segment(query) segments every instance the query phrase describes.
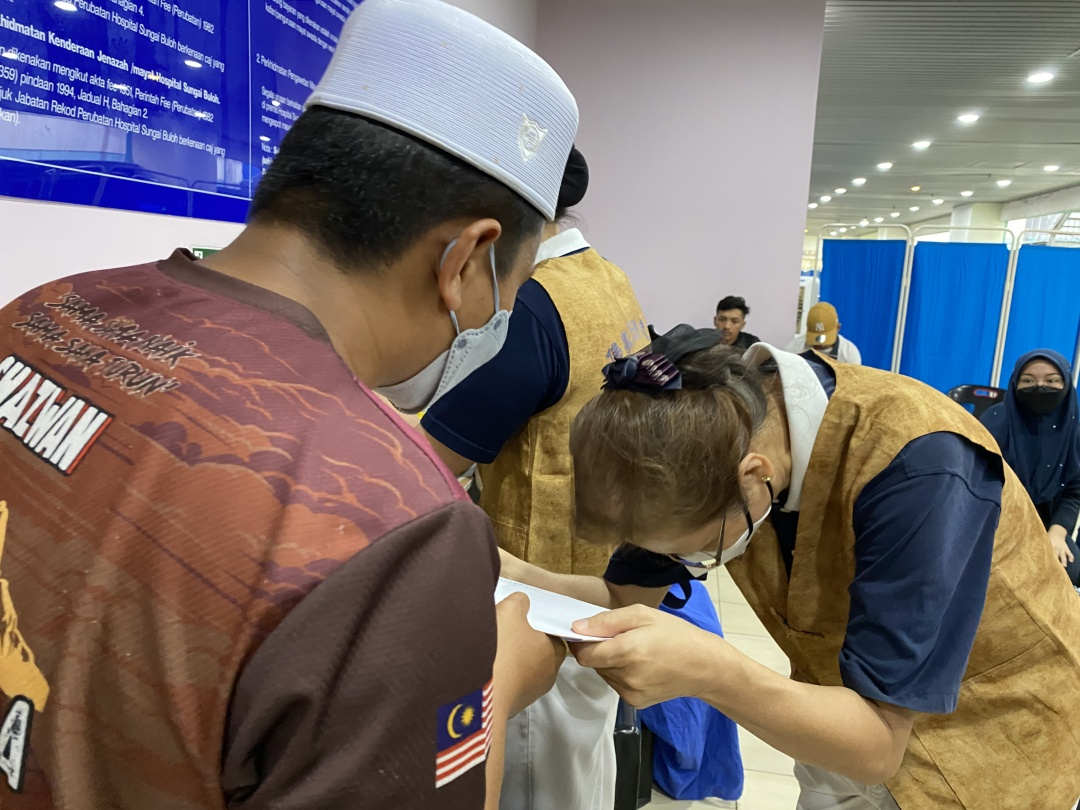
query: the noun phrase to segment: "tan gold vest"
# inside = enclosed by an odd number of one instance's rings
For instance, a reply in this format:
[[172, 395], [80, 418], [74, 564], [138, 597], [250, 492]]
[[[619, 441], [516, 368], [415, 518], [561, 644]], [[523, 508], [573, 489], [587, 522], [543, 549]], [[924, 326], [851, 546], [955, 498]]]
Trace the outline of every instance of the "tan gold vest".
[[611, 549], [571, 539], [571, 516], [573, 499], [572, 460], [569, 450], [570, 425], [578, 412], [602, 388], [601, 368], [614, 358], [637, 351], [648, 343], [648, 332], [642, 311], [625, 273], [592, 250], [542, 261], [533, 276], [546, 289], [562, 319], [569, 348], [570, 366], [568, 386], [560, 402], [533, 417], [519, 434], [506, 443], [494, 463], [479, 467], [483, 489], [479, 503], [491, 517], [500, 546], [522, 559], [554, 572], [596, 575], [604, 572]]
[[[1014, 473], [1007, 467], [986, 603], [961, 688], [957, 711], [950, 715], [918, 715], [901, 770], [887, 786], [903, 810], [1070, 808], [1080, 792], [1080, 600], [1054, 556], [1035, 508]], [[993, 452], [1000, 452], [992, 436], [960, 406], [917, 381], [867, 368], [835, 364], [836, 386], [815, 443], [803, 490], [793, 565], [789, 583], [774, 530], [766, 522], [743, 557], [729, 564], [731, 574], [767, 629], [791, 660], [793, 679], [814, 684], [841, 685], [838, 657], [845, 635], [850, 606], [848, 591], [855, 570], [853, 508], [860, 491], [913, 439], [932, 432], [954, 432]]]

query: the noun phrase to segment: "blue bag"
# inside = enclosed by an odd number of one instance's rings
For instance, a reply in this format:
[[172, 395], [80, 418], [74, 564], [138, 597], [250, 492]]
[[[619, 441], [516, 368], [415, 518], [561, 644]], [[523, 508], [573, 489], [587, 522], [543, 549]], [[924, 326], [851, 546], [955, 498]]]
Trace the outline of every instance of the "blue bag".
[[[734, 800], [742, 796], [744, 776], [736, 725], [733, 721], [703, 701], [695, 698], [676, 698], [639, 711], [640, 720], [654, 735], [653, 764], [653, 780], [663, 792], [675, 799], [696, 800], [712, 797]], [[693, 580], [689, 597], [681, 607], [661, 606], [661, 610], [680, 617], [703, 629], [724, 636], [715, 607], [704, 583]], [[683, 590], [683, 585], [676, 585], [673, 589]]]

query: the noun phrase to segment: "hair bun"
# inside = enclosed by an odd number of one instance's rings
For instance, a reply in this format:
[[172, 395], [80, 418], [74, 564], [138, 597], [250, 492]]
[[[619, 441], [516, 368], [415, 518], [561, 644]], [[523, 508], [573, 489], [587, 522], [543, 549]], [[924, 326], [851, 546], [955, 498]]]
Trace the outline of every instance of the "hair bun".
[[606, 390], [626, 390], [646, 392], [653, 392], [667, 390], [677, 390], [682, 387], [681, 374], [672, 361], [664, 355], [648, 351], [618, 359], [606, 365], [602, 371], [605, 381], [602, 387]]
[[678, 364], [686, 355], [721, 344], [722, 340], [720, 332], [715, 329], [699, 329], [687, 324], [680, 324], [654, 339], [648, 348], [649, 352], [665, 355], [672, 363]]

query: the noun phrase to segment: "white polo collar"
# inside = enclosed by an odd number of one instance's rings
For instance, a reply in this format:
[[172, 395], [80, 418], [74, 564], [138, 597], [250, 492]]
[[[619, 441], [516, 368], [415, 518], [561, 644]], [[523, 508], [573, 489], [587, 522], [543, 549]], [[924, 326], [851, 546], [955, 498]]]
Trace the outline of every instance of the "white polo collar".
[[805, 359], [795, 354], [780, 350], [766, 343], [759, 342], [750, 347], [743, 355], [749, 366], [755, 367], [760, 365], [771, 357], [777, 365], [783, 393], [789, 431], [792, 467], [787, 498], [781, 510], [788, 512], [799, 510], [802, 488], [810, 461], [811, 453], [828, 405], [828, 397], [817, 375]]
[[536, 256], [535, 265], [549, 259], [561, 257], [591, 247], [578, 228], [572, 228], [561, 232], [541, 243]]

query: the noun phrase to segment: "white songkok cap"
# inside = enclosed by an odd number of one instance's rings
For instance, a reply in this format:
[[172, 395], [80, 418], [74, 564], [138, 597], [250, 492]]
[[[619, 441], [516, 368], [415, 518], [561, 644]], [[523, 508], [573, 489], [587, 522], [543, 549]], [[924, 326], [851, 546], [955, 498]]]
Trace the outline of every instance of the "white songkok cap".
[[554, 217], [563, 174], [577, 130], [578, 116], [576, 101], [560, 77], [544, 60], [506, 33], [460, 9], [437, 0], [364, 0], [349, 17], [325, 74], [306, 103], [350, 112], [378, 121], [426, 141], [468, 163], [513, 189], [550, 219]]

